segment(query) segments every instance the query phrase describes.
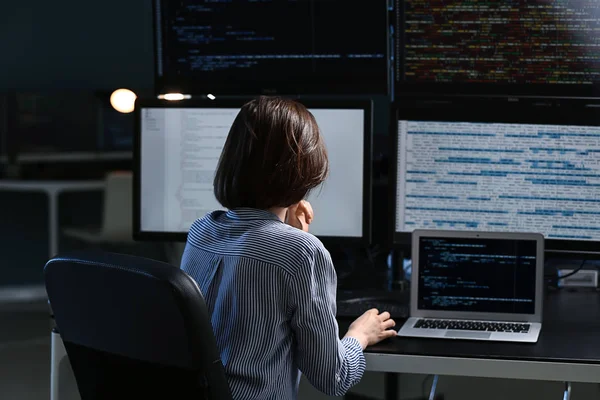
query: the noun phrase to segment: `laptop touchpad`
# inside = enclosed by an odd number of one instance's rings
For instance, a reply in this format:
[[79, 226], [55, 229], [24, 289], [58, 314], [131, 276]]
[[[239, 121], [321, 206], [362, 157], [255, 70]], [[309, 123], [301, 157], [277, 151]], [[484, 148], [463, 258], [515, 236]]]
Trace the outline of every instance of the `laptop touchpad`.
[[488, 339], [491, 335], [491, 333], [487, 332], [459, 331], [461, 330], [449, 330], [445, 333], [445, 337], [452, 338], [478, 339]]

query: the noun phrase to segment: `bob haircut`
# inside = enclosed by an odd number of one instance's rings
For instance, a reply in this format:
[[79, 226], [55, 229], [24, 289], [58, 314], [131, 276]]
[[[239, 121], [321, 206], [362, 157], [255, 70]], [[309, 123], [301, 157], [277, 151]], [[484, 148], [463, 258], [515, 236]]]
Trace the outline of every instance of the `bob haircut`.
[[222, 206], [228, 209], [245, 208], [268, 209], [274, 207], [288, 207], [304, 199], [312, 189], [321, 184], [328, 175], [328, 159], [326, 149], [314, 116], [300, 103], [286, 98], [261, 96], [249, 102], [242, 107], [232, 125], [220, 157], [214, 181], [214, 195]]

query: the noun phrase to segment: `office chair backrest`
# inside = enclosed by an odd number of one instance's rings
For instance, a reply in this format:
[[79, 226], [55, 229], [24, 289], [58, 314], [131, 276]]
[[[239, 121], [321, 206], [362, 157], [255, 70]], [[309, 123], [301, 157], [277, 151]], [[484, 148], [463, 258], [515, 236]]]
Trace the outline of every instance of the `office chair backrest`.
[[121, 171], [119, 172], [112, 172], [107, 175], [104, 202], [102, 230], [102, 236], [106, 238], [112, 238], [116, 241], [133, 241], [133, 217], [132, 204], [133, 200], [132, 195], [133, 180], [132, 173], [128, 171]]
[[196, 283], [181, 270], [168, 264], [138, 257], [106, 253], [80, 253], [53, 258], [47, 263], [44, 270], [47, 291], [58, 329], [62, 338], [83, 400], [124, 399], [212, 399], [227, 400], [231, 397], [215, 340], [207, 307]]

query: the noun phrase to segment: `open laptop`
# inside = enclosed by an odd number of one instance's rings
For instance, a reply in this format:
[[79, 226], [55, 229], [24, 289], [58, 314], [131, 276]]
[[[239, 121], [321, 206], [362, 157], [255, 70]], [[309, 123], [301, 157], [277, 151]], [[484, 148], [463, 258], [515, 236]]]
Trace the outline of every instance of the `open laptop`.
[[415, 230], [413, 234], [411, 296], [410, 317], [398, 332], [399, 336], [434, 338], [521, 342], [537, 342], [541, 328], [543, 294], [544, 240], [542, 235], [527, 233], [501, 233]]

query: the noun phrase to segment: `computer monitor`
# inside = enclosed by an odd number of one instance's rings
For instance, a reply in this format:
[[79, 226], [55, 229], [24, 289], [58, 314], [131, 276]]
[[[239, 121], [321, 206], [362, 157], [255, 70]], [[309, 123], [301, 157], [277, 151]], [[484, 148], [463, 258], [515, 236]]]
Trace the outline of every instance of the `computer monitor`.
[[[221, 152], [231, 126], [245, 100], [186, 100], [179, 102], [155, 100], [139, 100], [136, 104], [136, 134], [134, 150], [134, 236], [140, 240], [161, 240], [184, 241], [191, 224], [211, 211], [223, 209], [214, 196], [213, 180]], [[319, 237], [335, 240], [368, 241], [370, 237], [370, 221], [372, 109], [370, 101], [332, 101], [302, 101], [316, 118], [328, 150], [330, 173], [328, 179], [319, 187], [313, 190], [308, 198], [315, 212], [314, 222], [310, 226], [310, 232]]]
[[387, 94], [392, 70], [390, 56], [388, 0], [291, 0], [269, 1], [241, 0], [229, 1], [191, 0], [178, 1], [155, 0], [156, 88], [159, 93], [171, 92], [197, 94], [235, 95], [280, 94]]
[[597, 0], [580, 0], [573, 2], [550, 0], [506, 1], [502, 0], [476, 1], [452, 0], [395, 0], [396, 91], [398, 95], [410, 93], [438, 93], [536, 95], [559, 96], [600, 96], [600, 36], [594, 33], [600, 28]]
[[0, 114], [4, 114], [5, 118], [0, 117], [0, 131], [4, 136], [2, 145], [12, 162], [21, 163], [36, 163], [57, 162], [131, 160], [134, 128], [132, 115], [117, 112], [109, 103], [109, 94], [88, 90], [43, 90], [39, 91], [11, 91], [5, 94], [0, 102]]
[[92, 152], [97, 150], [98, 116], [98, 109], [99, 101], [94, 91], [76, 90], [46, 90], [44, 91], [15, 91], [7, 94], [8, 135], [7, 144], [10, 152], [20, 155], [42, 155], [62, 153], [85, 152]]
[[411, 232], [416, 229], [472, 230], [498, 232], [530, 232], [541, 233], [546, 237], [546, 251], [563, 252], [597, 252], [600, 239], [600, 121], [596, 108], [540, 109], [517, 106], [500, 109], [482, 110], [478, 109], [440, 108], [419, 109], [407, 107], [397, 107], [395, 115], [395, 161], [393, 181], [395, 188], [393, 202], [395, 213], [393, 239], [396, 244], [409, 244]]
[[133, 147], [134, 125], [134, 118], [133, 113], [122, 113], [113, 108], [109, 101], [103, 101], [99, 108], [99, 125], [98, 142], [97, 146], [99, 150], [106, 152], [132, 152]]

